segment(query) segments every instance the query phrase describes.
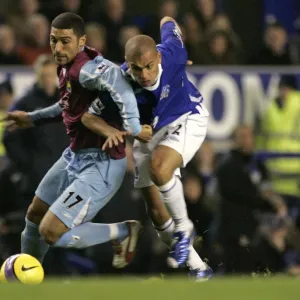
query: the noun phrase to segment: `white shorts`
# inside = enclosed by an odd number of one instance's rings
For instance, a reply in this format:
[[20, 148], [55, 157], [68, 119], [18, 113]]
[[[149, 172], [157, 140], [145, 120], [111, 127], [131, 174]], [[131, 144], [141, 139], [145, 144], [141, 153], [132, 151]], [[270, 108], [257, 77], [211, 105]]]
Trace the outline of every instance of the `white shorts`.
[[[133, 147], [133, 155], [135, 163], [135, 177], [134, 184], [135, 188], [141, 188], [150, 186], [154, 184], [150, 178], [149, 171], [149, 167], [153, 150], [159, 145], [167, 146], [175, 150], [182, 155], [183, 163], [182, 167], [185, 167], [199, 149], [205, 138], [207, 132], [208, 118], [209, 114], [205, 107], [203, 105], [199, 114], [185, 114], [170, 124], [162, 128], [155, 134], [150, 142], [146, 144], [135, 140]], [[175, 170], [175, 175], [180, 176], [180, 169]]]

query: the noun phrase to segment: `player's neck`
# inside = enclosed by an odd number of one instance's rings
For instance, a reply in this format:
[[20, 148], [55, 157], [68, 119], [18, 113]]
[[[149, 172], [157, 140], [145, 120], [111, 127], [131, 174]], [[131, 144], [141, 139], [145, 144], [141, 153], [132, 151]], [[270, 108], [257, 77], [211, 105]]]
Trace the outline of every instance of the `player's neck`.
[[159, 87], [162, 73], [163, 72], [162, 65], [160, 64], [158, 65], [159, 69], [158, 75], [157, 77], [154, 84], [152, 86], [148, 87], [143, 87], [146, 89], [150, 91], [156, 90]]

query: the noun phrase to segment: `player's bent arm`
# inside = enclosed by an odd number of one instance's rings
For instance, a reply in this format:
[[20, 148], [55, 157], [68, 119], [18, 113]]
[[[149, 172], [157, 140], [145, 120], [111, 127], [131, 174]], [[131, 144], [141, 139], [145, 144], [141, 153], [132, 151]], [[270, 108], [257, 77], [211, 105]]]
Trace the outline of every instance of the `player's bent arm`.
[[32, 121], [34, 125], [41, 125], [46, 123], [57, 122], [62, 120], [62, 112], [63, 110], [58, 101], [57, 103], [53, 105], [40, 110], [38, 110], [28, 113], [28, 114]]
[[161, 42], [163, 46], [167, 49], [168, 53], [172, 58], [173, 56], [173, 62], [177, 64], [181, 64], [186, 65], [186, 64], [188, 60], [188, 56], [182, 37], [182, 33], [179, 26], [175, 20], [173, 18], [169, 17], [165, 17], [161, 20], [160, 24], [161, 36]]
[[92, 61], [89, 62], [83, 66], [80, 72], [79, 80], [82, 86], [91, 90], [108, 91], [110, 94], [113, 100], [117, 105], [123, 121], [123, 126], [125, 130], [131, 132], [131, 135], [138, 136], [142, 129], [139, 118], [139, 113], [135, 96], [131, 87], [123, 76], [121, 69], [116, 65], [111, 62], [106, 60], [99, 56]]
[[81, 122], [82, 122], [84, 126], [91, 130], [93, 132], [97, 134], [105, 137], [109, 137], [112, 131], [118, 130], [113, 127], [109, 125], [108, 124], [105, 120], [89, 112], [85, 112], [81, 118]]
[[[179, 28], [179, 26], [175, 19], [174, 19], [171, 17], [166, 16], [162, 18], [160, 22], [160, 28], [162, 28], [165, 23], [170, 22], [174, 22], [177, 27]], [[181, 34], [181, 31], [180, 32]]]

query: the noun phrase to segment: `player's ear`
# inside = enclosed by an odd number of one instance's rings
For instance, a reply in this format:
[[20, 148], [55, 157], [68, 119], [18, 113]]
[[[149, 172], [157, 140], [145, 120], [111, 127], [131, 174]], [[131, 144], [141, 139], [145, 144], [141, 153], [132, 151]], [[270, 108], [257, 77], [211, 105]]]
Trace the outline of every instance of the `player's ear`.
[[86, 44], [86, 35], [84, 35], [80, 37], [79, 40], [79, 46], [82, 47]]
[[158, 56], [158, 63], [161, 64], [161, 54], [158, 50], [157, 58]]

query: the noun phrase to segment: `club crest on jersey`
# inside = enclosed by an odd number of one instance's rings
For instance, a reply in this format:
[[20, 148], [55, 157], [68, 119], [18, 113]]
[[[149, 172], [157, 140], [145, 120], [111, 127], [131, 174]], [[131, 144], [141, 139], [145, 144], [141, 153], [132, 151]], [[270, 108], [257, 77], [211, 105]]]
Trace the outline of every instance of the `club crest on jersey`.
[[169, 95], [170, 89], [170, 85], [165, 85], [162, 89], [162, 94], [161, 92], [160, 100], [161, 100], [168, 97]]
[[70, 81], [67, 81], [66, 86], [66, 88], [67, 92], [71, 93], [72, 89]]
[[95, 72], [95, 73], [100, 74], [104, 74], [109, 68], [109, 66], [103, 62], [97, 67], [97, 68]]

